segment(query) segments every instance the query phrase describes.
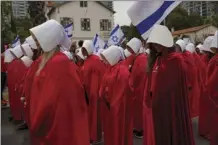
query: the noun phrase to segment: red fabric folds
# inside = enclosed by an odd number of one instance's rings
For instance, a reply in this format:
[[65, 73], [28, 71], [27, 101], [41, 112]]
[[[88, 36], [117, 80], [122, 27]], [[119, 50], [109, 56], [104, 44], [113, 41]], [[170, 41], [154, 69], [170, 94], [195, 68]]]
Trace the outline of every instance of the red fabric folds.
[[134, 118], [134, 127], [137, 131], [141, 131], [143, 128], [143, 106], [144, 90], [146, 78], [146, 74], [147, 56], [144, 54], [139, 54], [136, 58], [134, 62], [130, 76], [130, 82], [132, 85], [134, 89], [134, 95], [133, 93], [134, 100], [133, 104], [134, 112], [133, 110]]
[[78, 74], [76, 70], [77, 68], [63, 53], [57, 52], [47, 63], [41, 71], [39, 75], [35, 75], [34, 78], [30, 95], [30, 131], [33, 145], [72, 145], [89, 145], [88, 120], [87, 107], [84, 90]]
[[154, 128], [155, 138], [155, 145], [195, 145], [194, 140], [192, 128], [191, 118], [189, 108], [188, 94], [186, 78], [185, 69], [185, 65], [182, 58], [180, 54], [176, 53], [170, 53], [165, 56], [162, 56], [157, 59], [155, 64], [153, 68], [151, 83], [150, 95], [152, 102], [152, 108]]
[[131, 89], [128, 82], [129, 82], [129, 72], [126, 66], [122, 65], [122, 63], [120, 63], [116, 65], [108, 68], [105, 73], [102, 83], [100, 91], [100, 96], [103, 101], [104, 101], [105, 109], [105, 122], [103, 123], [104, 127], [104, 139], [105, 145], [132, 145], [133, 143], [132, 135], [131, 120], [131, 113], [129, 112], [131, 108], [131, 106], [127, 106], [129, 101], [129, 100], [133, 99], [131, 97]]
[[188, 92], [189, 98], [190, 107], [191, 117], [197, 117], [199, 114], [199, 109], [200, 91], [200, 86], [198, 78], [199, 78], [198, 74], [198, 70], [197, 66], [195, 62], [195, 55], [190, 53], [191, 52], [185, 51], [183, 54], [183, 59], [185, 64], [187, 79]]
[[207, 114], [209, 114], [209, 117], [207, 118], [205, 118], [207, 125], [208, 123], [209, 130], [209, 134], [211, 141], [211, 145], [217, 145], [218, 143], [218, 124], [217, 126], [218, 120], [218, 54], [216, 54], [211, 60], [208, 65], [207, 72], [206, 86], [206, 90], [208, 94], [210, 102], [210, 107], [208, 110]]
[[98, 56], [94, 55], [90, 55], [85, 61], [82, 67], [82, 71], [83, 75], [82, 79], [84, 84], [87, 95], [89, 99], [89, 104], [88, 108], [89, 114], [89, 125], [90, 137], [91, 141], [97, 141], [101, 140], [102, 136], [102, 129], [100, 111], [99, 93], [100, 85], [101, 84], [105, 69], [105, 66]]
[[23, 105], [20, 99], [22, 94], [22, 92], [20, 92], [20, 87], [19, 89], [22, 79], [23, 75], [25, 74], [26, 68], [22, 61], [18, 59], [14, 59], [8, 66], [8, 80], [9, 96], [9, 100], [11, 112], [14, 120], [22, 120], [22, 111]]

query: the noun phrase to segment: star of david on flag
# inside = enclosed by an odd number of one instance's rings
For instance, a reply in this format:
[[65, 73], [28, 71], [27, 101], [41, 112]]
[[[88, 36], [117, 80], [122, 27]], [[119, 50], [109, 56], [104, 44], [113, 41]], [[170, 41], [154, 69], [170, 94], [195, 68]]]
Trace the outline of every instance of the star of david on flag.
[[117, 26], [111, 31], [109, 40], [108, 41], [108, 45], [107, 43], [108, 46], [115, 45], [119, 45], [121, 41], [124, 37], [124, 34], [119, 25], [115, 25]]

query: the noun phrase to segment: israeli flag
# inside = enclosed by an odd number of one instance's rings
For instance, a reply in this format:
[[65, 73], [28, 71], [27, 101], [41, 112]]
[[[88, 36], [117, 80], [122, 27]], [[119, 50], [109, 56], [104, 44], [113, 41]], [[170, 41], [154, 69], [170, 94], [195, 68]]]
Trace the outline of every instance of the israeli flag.
[[124, 38], [124, 34], [119, 25], [118, 25], [111, 31], [110, 36], [110, 37], [107, 44], [108, 46], [115, 45], [119, 45], [123, 38]]
[[68, 25], [64, 27], [66, 33], [69, 39], [70, 38], [73, 36], [73, 23], [69, 24]]
[[97, 33], [94, 39], [93, 39], [94, 53], [94, 54], [98, 54], [97, 53], [100, 49], [104, 49], [106, 47], [106, 43], [100, 38], [98, 34]]
[[145, 40], [147, 39], [152, 29], [152, 28], [155, 24], [159, 24], [166, 18], [168, 14], [182, 2], [180, 1], [158, 1], [154, 0], [156, 1], [140, 1], [136, 2], [128, 9], [127, 13], [131, 20], [133, 25], [136, 26], [137, 29], [141, 35]]
[[17, 36], [13, 42], [12, 40], [12, 48], [13, 48], [21, 44], [20, 41], [20, 39], [18, 35]]

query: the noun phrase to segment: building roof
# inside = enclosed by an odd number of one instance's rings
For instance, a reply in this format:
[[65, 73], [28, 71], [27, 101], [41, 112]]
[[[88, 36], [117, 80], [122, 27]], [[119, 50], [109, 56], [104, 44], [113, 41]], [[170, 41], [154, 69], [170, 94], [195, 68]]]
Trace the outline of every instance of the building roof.
[[209, 26], [211, 26], [211, 24], [206, 24], [208, 25], [203, 25], [195, 27], [185, 29], [172, 32], [172, 35], [178, 35], [188, 33], [195, 32], [205, 28]]
[[[48, 7], [52, 7], [50, 11], [49, 11], [47, 15], [51, 15], [52, 11], [53, 13], [56, 8], [61, 6], [67, 3], [71, 2], [73, 1], [64, 1], [66, 2], [58, 3], [55, 2], [51, 3], [51, 2], [47, 4]], [[105, 8], [112, 12], [113, 14], [116, 13], [115, 11], [102, 3], [98, 1], [94, 1], [96, 2]]]

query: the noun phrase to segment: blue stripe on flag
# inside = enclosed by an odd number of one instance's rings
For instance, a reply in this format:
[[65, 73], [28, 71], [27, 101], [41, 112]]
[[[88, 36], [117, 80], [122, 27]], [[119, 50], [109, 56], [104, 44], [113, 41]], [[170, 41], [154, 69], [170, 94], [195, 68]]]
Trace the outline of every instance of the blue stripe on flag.
[[97, 41], [98, 34], [96, 34], [96, 35], [93, 43], [94, 47]]
[[68, 35], [68, 37], [72, 37], [74, 35], [70, 34], [72, 35]]
[[71, 23], [69, 24], [64, 27], [65, 29], [71, 26], [72, 26], [73, 23]]
[[12, 41], [12, 44], [16, 43], [19, 39], [19, 37], [18, 35], [15, 39], [15, 40]]
[[136, 26], [141, 35], [148, 31], [163, 15], [164, 13], [175, 1], [164, 1], [164, 2], [158, 10], [156, 11], [151, 15]]
[[111, 31], [110, 36], [111, 36], [119, 29], [119, 25], [118, 25]]

